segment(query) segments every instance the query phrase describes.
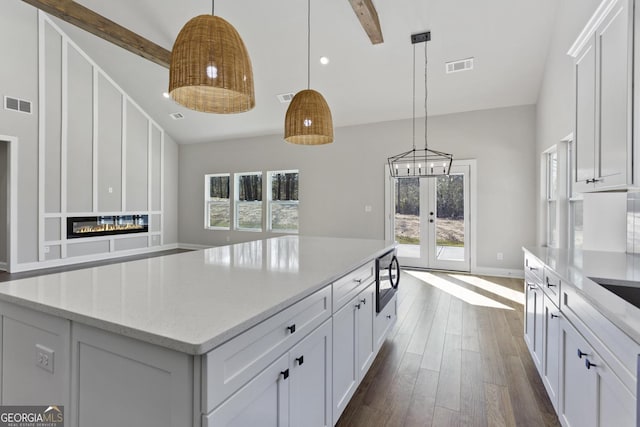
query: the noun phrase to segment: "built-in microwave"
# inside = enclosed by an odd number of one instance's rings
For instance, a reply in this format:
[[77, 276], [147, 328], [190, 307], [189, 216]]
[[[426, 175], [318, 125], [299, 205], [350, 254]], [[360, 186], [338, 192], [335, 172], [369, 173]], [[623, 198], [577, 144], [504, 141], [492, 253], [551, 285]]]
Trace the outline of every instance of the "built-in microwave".
[[376, 311], [377, 313], [381, 312], [387, 303], [391, 300], [397, 289], [400, 279], [400, 266], [394, 249], [377, 258], [376, 259]]

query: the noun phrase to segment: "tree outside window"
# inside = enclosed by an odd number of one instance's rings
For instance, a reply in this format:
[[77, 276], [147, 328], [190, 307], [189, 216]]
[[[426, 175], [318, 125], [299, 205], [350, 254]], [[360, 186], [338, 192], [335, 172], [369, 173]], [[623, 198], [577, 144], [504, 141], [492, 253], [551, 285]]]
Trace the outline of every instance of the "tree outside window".
[[269, 172], [269, 183], [270, 189], [269, 194], [268, 217], [268, 227], [271, 231], [284, 232], [299, 232], [299, 174], [297, 170], [291, 170], [289, 171], [281, 171]]
[[231, 220], [230, 217], [230, 193], [229, 174], [213, 174], [211, 175], [205, 175], [205, 228], [212, 229], [230, 229]]
[[235, 203], [235, 228], [241, 230], [262, 231], [262, 172], [253, 172], [251, 173], [245, 173], [235, 174], [235, 192], [236, 196]]

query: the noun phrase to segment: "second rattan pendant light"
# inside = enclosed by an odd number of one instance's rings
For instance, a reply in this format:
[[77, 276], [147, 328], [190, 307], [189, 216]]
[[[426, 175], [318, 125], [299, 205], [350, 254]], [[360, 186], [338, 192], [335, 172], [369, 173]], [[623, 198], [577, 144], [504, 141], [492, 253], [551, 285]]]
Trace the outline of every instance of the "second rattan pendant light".
[[317, 91], [310, 89], [310, 0], [308, 0], [308, 58], [307, 89], [299, 92], [295, 95], [290, 104], [286, 113], [284, 135], [286, 141], [291, 143], [305, 145], [318, 145], [332, 143], [334, 138], [332, 118], [330, 109], [324, 97]]
[[202, 112], [225, 114], [245, 112], [252, 109], [255, 105], [253, 77], [251, 61], [246, 48], [239, 34], [230, 23], [214, 14], [214, 4], [212, 0], [212, 15], [199, 15], [187, 22], [178, 35], [174, 44], [171, 56], [169, 94], [178, 103], [188, 108]]

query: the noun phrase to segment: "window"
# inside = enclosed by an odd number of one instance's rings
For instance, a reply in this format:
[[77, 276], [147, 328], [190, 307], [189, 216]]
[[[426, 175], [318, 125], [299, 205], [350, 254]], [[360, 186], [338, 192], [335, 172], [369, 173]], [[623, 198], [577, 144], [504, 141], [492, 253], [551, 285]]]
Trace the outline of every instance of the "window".
[[574, 194], [572, 185], [573, 181], [572, 177], [575, 175], [575, 161], [574, 144], [572, 140], [569, 140], [568, 147], [568, 154], [569, 185], [568, 189], [569, 199], [569, 222], [568, 226], [569, 234], [568, 238], [569, 242], [569, 247], [573, 249], [578, 249], [582, 247], [583, 237], [583, 202], [581, 194]]
[[262, 231], [262, 206], [262, 172], [253, 172], [251, 173], [243, 173], [235, 174], [235, 228], [239, 230], [254, 231]]
[[299, 175], [297, 170], [283, 171], [269, 172], [268, 177], [269, 188], [268, 211], [268, 229], [272, 231], [283, 232], [298, 233], [299, 203], [299, 190], [298, 177]]
[[205, 175], [205, 228], [212, 229], [230, 229], [230, 195], [229, 174], [213, 174], [211, 175]]
[[552, 247], [558, 247], [559, 243], [558, 218], [558, 158], [555, 146], [553, 149], [546, 152], [544, 156], [546, 167], [546, 195], [547, 227], [547, 246]]

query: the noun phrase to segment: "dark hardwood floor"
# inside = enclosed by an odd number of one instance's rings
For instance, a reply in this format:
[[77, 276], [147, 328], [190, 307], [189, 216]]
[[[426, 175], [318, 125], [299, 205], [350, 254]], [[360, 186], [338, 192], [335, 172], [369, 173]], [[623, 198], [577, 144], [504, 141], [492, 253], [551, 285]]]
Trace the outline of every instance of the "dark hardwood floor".
[[159, 256], [174, 254], [189, 251], [185, 249], [173, 249], [162, 251], [149, 253], [118, 258], [107, 259], [99, 261], [89, 262], [78, 264], [50, 268], [10, 274], [4, 271], [0, 271], [0, 282], [4, 282], [14, 280], [31, 277], [35, 277], [44, 275], [93, 267], [141, 259], [151, 258]]
[[437, 284], [446, 291], [426, 283], [403, 271], [398, 297], [398, 320], [368, 373], [338, 422], [337, 427], [369, 426], [556, 426], [560, 424], [524, 342], [523, 333], [523, 280], [517, 279], [471, 276], [457, 274], [415, 272], [426, 280]]

